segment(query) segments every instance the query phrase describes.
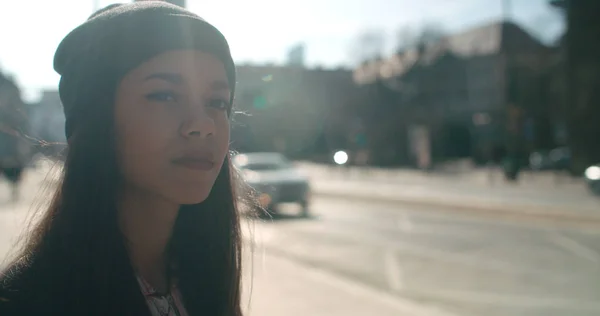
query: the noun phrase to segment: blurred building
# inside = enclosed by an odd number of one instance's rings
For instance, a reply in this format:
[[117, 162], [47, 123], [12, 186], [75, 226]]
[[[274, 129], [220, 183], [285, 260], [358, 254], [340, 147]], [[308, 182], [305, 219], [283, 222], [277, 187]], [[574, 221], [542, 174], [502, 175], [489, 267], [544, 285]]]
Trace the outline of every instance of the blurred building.
[[24, 103], [21, 98], [21, 92], [19, 88], [15, 82], [12, 78], [0, 72], [0, 110], [2, 114], [0, 118], [3, 122], [7, 122], [13, 119], [17, 119], [16, 116], [24, 117], [26, 116], [24, 112], [25, 108]]
[[287, 65], [290, 66], [304, 67], [305, 63], [305, 45], [303, 44], [297, 44], [289, 49], [287, 57]]
[[389, 58], [375, 60], [365, 63], [354, 71], [354, 80], [369, 97], [370, 102], [362, 104], [362, 113], [376, 164], [402, 164], [409, 163], [421, 165], [441, 160], [465, 157], [470, 157], [479, 163], [490, 159], [494, 151], [515, 149], [522, 150], [542, 135], [552, 133], [547, 112], [544, 75], [556, 54], [555, 50], [545, 46], [517, 25], [510, 22], [499, 22], [468, 30], [461, 33], [445, 37], [434, 43], [399, 52]]
[[354, 104], [360, 104], [362, 100], [352, 80], [352, 71], [347, 69], [309, 69], [295, 66], [241, 65], [237, 69], [236, 106], [241, 113], [236, 114], [232, 131], [233, 147], [241, 151], [280, 151], [292, 157], [327, 156], [333, 149], [350, 147], [348, 138], [352, 130], [352, 125], [357, 119], [350, 110]]

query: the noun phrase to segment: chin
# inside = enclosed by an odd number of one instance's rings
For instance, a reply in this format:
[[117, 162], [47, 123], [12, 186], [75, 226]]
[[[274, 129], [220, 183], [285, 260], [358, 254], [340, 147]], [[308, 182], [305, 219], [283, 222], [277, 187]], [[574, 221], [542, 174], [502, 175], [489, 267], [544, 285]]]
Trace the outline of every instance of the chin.
[[172, 196], [172, 200], [178, 204], [185, 205], [189, 205], [198, 204], [204, 202], [208, 197], [210, 193], [210, 190], [196, 190], [192, 192], [184, 192], [189, 190], [187, 190], [183, 190]]
[[190, 205], [202, 203], [208, 198], [213, 188], [217, 181], [218, 174], [203, 174], [200, 176], [194, 173], [189, 172], [185, 174], [176, 174], [175, 178], [170, 178], [168, 182], [161, 183], [160, 187], [163, 191], [163, 195], [176, 204], [185, 205]]
[[207, 199], [210, 194], [212, 187], [214, 183], [188, 183], [190, 182], [184, 183], [180, 183], [182, 182], [166, 187], [164, 186], [159, 194], [170, 201], [175, 204], [186, 205], [198, 204], [203, 202]]

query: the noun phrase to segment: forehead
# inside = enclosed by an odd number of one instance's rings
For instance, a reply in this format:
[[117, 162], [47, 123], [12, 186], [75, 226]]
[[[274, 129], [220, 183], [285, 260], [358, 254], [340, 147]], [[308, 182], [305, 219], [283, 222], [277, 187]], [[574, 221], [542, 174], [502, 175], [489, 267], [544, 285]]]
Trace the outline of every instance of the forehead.
[[163, 53], [148, 60], [130, 72], [127, 77], [144, 78], [154, 73], [176, 73], [182, 76], [184, 80], [208, 80], [212, 81], [216, 80], [223, 81], [227, 81], [226, 71], [224, 65], [218, 58], [211, 54], [196, 50], [177, 50]]

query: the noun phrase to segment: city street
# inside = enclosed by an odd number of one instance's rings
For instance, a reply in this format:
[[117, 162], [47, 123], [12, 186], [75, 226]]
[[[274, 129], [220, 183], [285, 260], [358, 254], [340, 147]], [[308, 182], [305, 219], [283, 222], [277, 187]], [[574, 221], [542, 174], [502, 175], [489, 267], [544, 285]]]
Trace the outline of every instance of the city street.
[[459, 315], [600, 315], [600, 231], [594, 228], [559, 227], [531, 222], [504, 222], [488, 217], [460, 217], [454, 213], [384, 203], [348, 201], [340, 199], [319, 198], [313, 202], [314, 219], [302, 220], [286, 217], [258, 224], [256, 230], [257, 249], [266, 249], [266, 253], [276, 253], [350, 278], [403, 297], [430, 303]]
[[[149, 310], [168, 315], [179, 312], [181, 303], [191, 311], [237, 309], [239, 299], [243, 316], [600, 316], [600, 145], [600, 89], [599, 0], [307, 1], [289, 10], [273, 10], [273, 1], [238, 1], [132, 0], [123, 2], [60, 0], [56, 1], [4, 1], [0, 53], [0, 297], [0, 316], [8, 305], [45, 306], [46, 313], [85, 309], [128, 310], [106, 301], [107, 293], [158, 292], [147, 300]], [[12, 263], [25, 263], [26, 273], [4, 273]], [[151, 291], [139, 291], [135, 279], [148, 282]], [[130, 277], [134, 291], [117, 291]], [[42, 296], [23, 288], [40, 283]], [[185, 297], [170, 296], [179, 287]], [[57, 283], [74, 293], [65, 296]]]
[[[284, 208], [285, 213], [271, 220], [247, 221], [247, 241], [254, 240], [252, 261], [247, 261], [244, 304], [250, 315], [391, 315], [459, 315], [464, 316], [487, 315], [545, 315], [600, 315], [600, 230], [593, 226], [561, 225], [533, 220], [501, 219], [494, 217], [386, 202], [348, 200], [317, 195], [313, 201], [311, 219], [295, 218], [292, 208]], [[0, 181], [0, 259], [4, 255], [20, 229], [33, 197], [38, 195], [33, 175], [23, 193], [23, 201], [15, 205], [5, 202], [9, 195], [5, 181]]]

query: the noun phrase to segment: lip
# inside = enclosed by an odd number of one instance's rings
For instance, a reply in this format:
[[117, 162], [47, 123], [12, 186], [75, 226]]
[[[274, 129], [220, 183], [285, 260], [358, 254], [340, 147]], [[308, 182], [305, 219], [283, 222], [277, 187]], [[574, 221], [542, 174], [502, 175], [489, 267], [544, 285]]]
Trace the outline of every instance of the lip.
[[213, 159], [208, 155], [192, 155], [188, 156], [184, 156], [171, 161], [175, 164], [189, 169], [196, 170], [207, 171], [213, 169], [215, 164]]

